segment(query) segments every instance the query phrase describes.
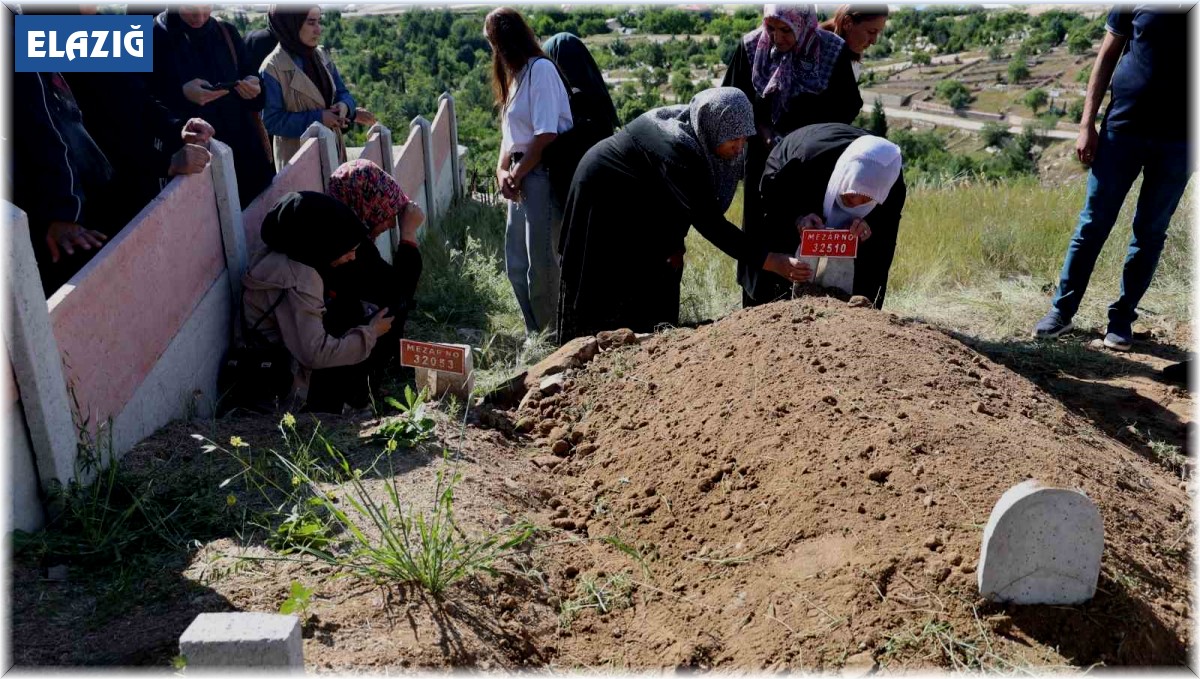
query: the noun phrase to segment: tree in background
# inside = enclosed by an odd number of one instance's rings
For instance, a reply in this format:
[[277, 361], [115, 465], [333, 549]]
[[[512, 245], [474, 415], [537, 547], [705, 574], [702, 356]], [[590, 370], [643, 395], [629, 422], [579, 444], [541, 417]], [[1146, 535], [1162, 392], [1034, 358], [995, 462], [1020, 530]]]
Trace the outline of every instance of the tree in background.
[[990, 122], [985, 123], [981, 131], [981, 136], [986, 145], [990, 147], [994, 147], [998, 149], [1003, 148], [1006, 143], [1011, 137], [1008, 126], [1000, 122]]
[[1046, 92], [1041, 88], [1034, 88], [1027, 93], [1023, 100], [1026, 105], [1030, 108], [1036, 117], [1037, 111], [1048, 102], [1048, 97]]
[[972, 96], [970, 90], [962, 83], [956, 80], [944, 80], [938, 84], [935, 90], [937, 97], [946, 101], [952, 108], [957, 109], [965, 108], [972, 101]]
[[1082, 33], [1072, 34], [1068, 41], [1068, 52], [1071, 54], [1082, 54], [1086, 53], [1091, 49], [1092, 41], [1088, 36]]
[[1073, 122], [1077, 123], [1081, 122], [1084, 106], [1084, 99], [1074, 99], [1068, 109], [1068, 115]]
[[873, 135], [886, 138], [888, 131], [888, 124], [881, 98], [876, 98], [866, 129]]
[[1008, 68], [1008, 80], [1009, 84], [1018, 84], [1029, 76], [1029, 71], [1025, 57], [1015, 54]]
[[917, 65], [919, 71], [921, 66], [928, 65], [931, 63], [931, 57], [928, 52], [921, 51], [913, 53], [910, 61], [915, 65]]
[[1002, 44], [993, 44], [988, 51], [988, 56], [989, 60], [994, 61], [1002, 60], [1004, 56]]
[[697, 91], [697, 87], [685, 73], [681, 71], [674, 72], [670, 79], [669, 84], [672, 91], [676, 97], [676, 103], [688, 103]]

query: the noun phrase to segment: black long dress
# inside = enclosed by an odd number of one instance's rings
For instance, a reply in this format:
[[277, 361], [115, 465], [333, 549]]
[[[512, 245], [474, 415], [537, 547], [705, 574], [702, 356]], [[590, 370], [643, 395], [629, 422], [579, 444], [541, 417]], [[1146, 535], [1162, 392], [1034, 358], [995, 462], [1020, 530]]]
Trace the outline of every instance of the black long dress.
[[707, 159], [672, 145], [647, 122], [639, 118], [620, 132], [596, 145], [584, 156], [574, 176], [565, 208], [561, 242], [561, 285], [558, 337], [560, 342], [605, 330], [627, 328], [640, 332], [652, 331], [658, 324], [678, 324], [682, 260], [686, 235], [691, 226], [730, 257], [761, 267], [767, 254], [750, 249], [744, 233], [725, 219], [715, 197]]
[[196, 78], [203, 78], [213, 85], [259, 75], [258, 64], [252, 63], [241, 37], [234, 27], [214, 17], [198, 30], [188, 27], [174, 10], [156, 17], [154, 28], [154, 71], [149, 78], [156, 97], [181, 118], [201, 117], [212, 125], [217, 139], [230, 146], [233, 153], [240, 201], [243, 209], [269, 185], [274, 175], [273, 159], [259, 132], [255, 114], [261, 111], [265, 103], [265, 89], [249, 101], [233, 91], [204, 106], [195, 105], [182, 94], [183, 85]]
[[[771, 152], [766, 161], [760, 184], [764, 216], [758, 227], [747, 232], [753, 246], [772, 252], [794, 252], [799, 244], [799, 235], [795, 225], [797, 219], [809, 214], [822, 214], [826, 189], [838, 158], [854, 140], [870, 133], [847, 124], [829, 123], [809, 126], [787, 135]], [[902, 172], [885, 201], [874, 208], [865, 219], [871, 227], [871, 237], [859, 245], [852, 294], [865, 296], [881, 309], [885, 297], [889, 270], [894, 256], [901, 216], [906, 197], [906, 188]], [[746, 307], [787, 298], [791, 292], [791, 283], [751, 267], [739, 265], [739, 279], [742, 284]]]
[[[792, 96], [779, 120], [772, 122], [772, 99], [758, 96], [752, 82], [752, 65], [743, 41], [739, 41], [737, 49], [730, 61], [721, 85], [740, 88], [751, 101], [755, 111], [755, 126], [770, 128], [781, 137], [808, 125], [833, 122], [851, 123], [861, 111], [863, 103], [853, 71], [853, 53], [845, 44], [838, 56], [826, 89], [819, 93], [805, 93]], [[758, 192], [752, 189], [758, 185], [769, 150], [764, 139], [756, 134], [747, 141], [743, 220], [743, 227], [749, 229], [761, 216], [762, 207]]]

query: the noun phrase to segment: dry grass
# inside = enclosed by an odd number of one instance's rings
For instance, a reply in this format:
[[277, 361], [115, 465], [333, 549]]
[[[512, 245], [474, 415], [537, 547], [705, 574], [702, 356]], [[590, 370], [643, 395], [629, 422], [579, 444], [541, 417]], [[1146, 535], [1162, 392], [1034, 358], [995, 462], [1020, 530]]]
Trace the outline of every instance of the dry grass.
[[[903, 315], [917, 317], [954, 330], [986, 338], [1023, 337], [1046, 310], [1086, 191], [1082, 178], [1064, 187], [1045, 187], [1032, 180], [1000, 184], [911, 189], [905, 209], [895, 259], [891, 270], [887, 308]], [[1141, 322], [1174, 336], [1191, 323], [1192, 240], [1189, 225], [1194, 193], [1189, 190], [1175, 216], [1155, 279], [1141, 306]], [[681, 319], [691, 321], [722, 316], [741, 304], [734, 263], [696, 233], [689, 234]], [[1136, 185], [1099, 259], [1076, 324], [1084, 329], [1104, 327], [1107, 305], [1117, 297], [1136, 193]], [[729, 214], [730, 220], [740, 224], [740, 194]]]

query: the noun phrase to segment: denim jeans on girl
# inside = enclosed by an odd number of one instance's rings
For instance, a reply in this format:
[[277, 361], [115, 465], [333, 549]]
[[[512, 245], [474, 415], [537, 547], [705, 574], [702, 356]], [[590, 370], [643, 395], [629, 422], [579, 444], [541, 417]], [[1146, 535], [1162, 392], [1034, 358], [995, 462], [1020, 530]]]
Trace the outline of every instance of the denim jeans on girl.
[[556, 252], [562, 221], [560, 209], [554, 205], [548, 173], [541, 165], [522, 179], [520, 200], [508, 202], [505, 250], [506, 271], [524, 318], [527, 333], [534, 334], [543, 331], [554, 332], [557, 322], [560, 276], [560, 267]]
[[1099, 254], [1113, 227], [1125, 198], [1138, 175], [1142, 173], [1143, 179], [1132, 223], [1132, 235], [1124, 265], [1119, 299], [1108, 308], [1109, 331], [1126, 335], [1137, 316], [1136, 307], [1149, 286], [1163, 249], [1170, 220], [1178, 205], [1191, 174], [1187, 140], [1162, 140], [1101, 129], [1095, 156], [1088, 178], [1086, 201], [1066, 253], [1057, 293], [1052, 304], [1065, 320], [1071, 319], [1077, 312]]

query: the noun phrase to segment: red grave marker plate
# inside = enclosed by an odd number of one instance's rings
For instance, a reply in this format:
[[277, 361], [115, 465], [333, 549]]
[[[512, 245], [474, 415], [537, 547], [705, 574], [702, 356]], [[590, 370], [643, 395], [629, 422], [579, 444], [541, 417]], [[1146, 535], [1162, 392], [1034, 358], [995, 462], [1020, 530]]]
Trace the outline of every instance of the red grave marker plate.
[[810, 229], [802, 232], [800, 255], [804, 257], [857, 258], [858, 239], [848, 230], [817, 229]]
[[465, 375], [464, 363], [465, 349], [461, 347], [401, 339], [401, 364], [406, 367], [423, 368], [461, 375]]

